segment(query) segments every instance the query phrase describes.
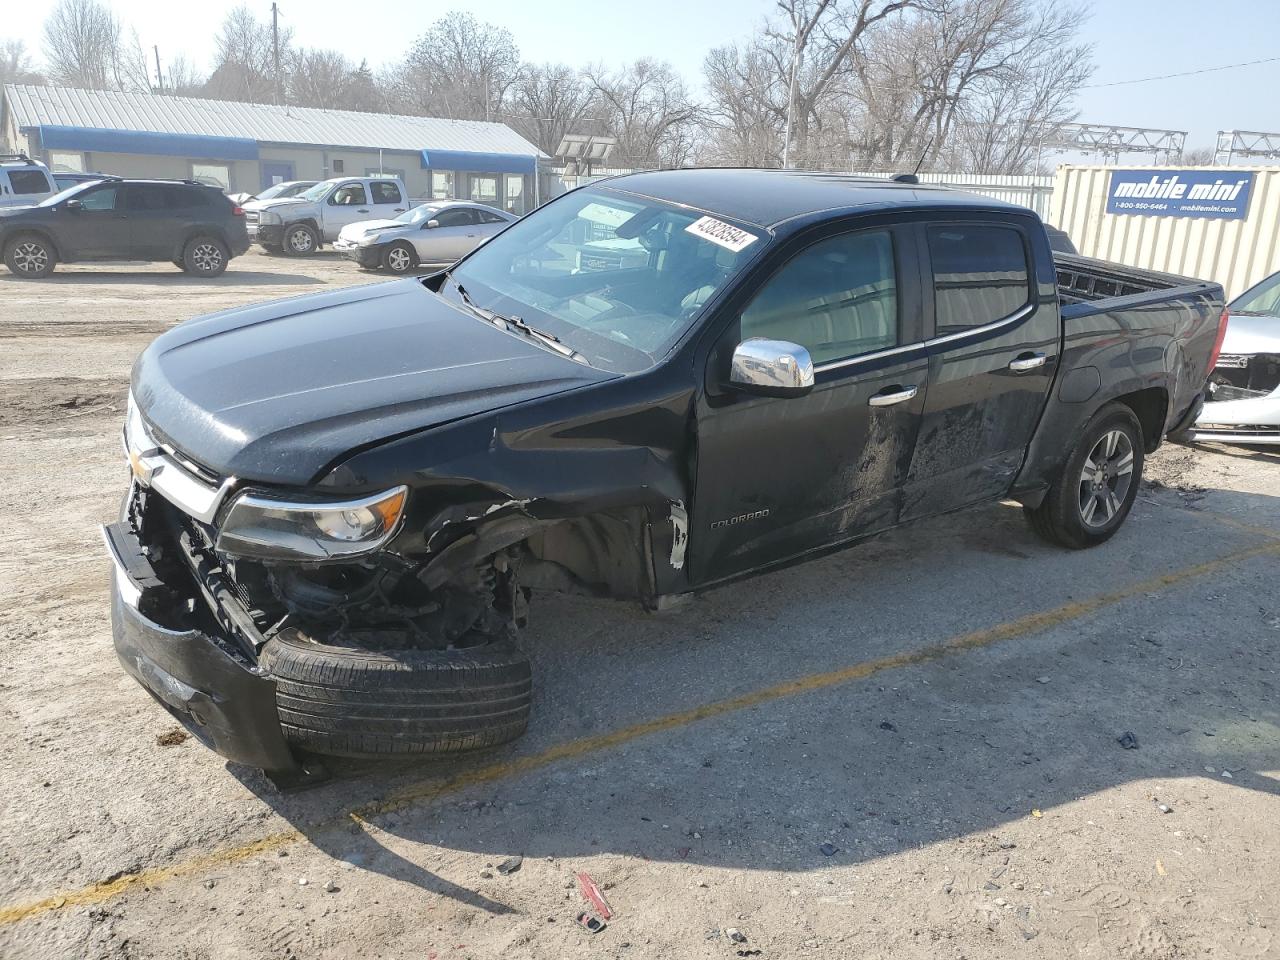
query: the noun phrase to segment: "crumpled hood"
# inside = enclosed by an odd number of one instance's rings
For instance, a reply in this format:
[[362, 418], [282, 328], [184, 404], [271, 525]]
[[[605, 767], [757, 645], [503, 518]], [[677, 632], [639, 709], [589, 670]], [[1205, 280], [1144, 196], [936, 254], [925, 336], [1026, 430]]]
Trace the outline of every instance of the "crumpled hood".
[[185, 322], [157, 338], [138, 359], [133, 374], [133, 394], [140, 410], [158, 438], [219, 475], [291, 486], [306, 485], [354, 449], [526, 400], [547, 396], [613, 376], [559, 355], [518, 334], [507, 332], [432, 293], [417, 279], [402, 279], [236, 309]]
[[361, 221], [344, 226], [340, 231], [339, 237], [356, 239], [370, 232], [397, 229], [406, 229], [410, 226], [402, 222], [388, 219], [377, 219], [373, 220]]
[[1278, 316], [1229, 314], [1227, 330], [1221, 352], [1230, 355], [1280, 354], [1280, 318]]
[[261, 212], [265, 210], [276, 212], [286, 208], [310, 205], [313, 202], [297, 197], [250, 201], [244, 208]]

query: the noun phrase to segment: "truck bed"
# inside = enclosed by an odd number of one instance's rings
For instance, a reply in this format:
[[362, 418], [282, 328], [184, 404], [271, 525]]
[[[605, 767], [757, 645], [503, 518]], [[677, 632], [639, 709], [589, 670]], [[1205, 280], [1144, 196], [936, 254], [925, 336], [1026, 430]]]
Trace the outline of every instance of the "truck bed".
[[1055, 253], [1054, 258], [1057, 275], [1060, 303], [1064, 320], [1105, 311], [1114, 307], [1132, 308], [1146, 303], [1176, 299], [1183, 296], [1194, 297], [1218, 292], [1215, 284], [1171, 274], [1132, 267], [1075, 255]]

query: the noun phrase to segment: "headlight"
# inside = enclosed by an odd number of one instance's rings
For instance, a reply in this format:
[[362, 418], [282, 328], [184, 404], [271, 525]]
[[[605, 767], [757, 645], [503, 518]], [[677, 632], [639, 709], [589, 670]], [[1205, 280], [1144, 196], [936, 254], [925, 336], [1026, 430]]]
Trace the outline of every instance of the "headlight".
[[358, 555], [378, 549], [396, 532], [407, 500], [407, 487], [401, 487], [360, 499], [338, 502], [289, 502], [247, 492], [233, 502], [219, 531], [215, 549], [234, 555], [265, 559], [320, 560]]
[[371, 245], [380, 241], [380, 234], [376, 231], [371, 233], [367, 233], [362, 236], [356, 241], [358, 245]]
[[259, 223], [277, 224], [281, 222], [280, 214], [265, 210], [259, 211]]

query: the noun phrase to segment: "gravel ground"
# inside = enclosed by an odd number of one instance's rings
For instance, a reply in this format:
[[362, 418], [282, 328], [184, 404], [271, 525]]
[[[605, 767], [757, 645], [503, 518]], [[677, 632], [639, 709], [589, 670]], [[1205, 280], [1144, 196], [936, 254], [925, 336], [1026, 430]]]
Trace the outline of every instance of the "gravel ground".
[[[256, 772], [228, 765], [184, 734], [117, 666], [109, 639], [105, 560], [95, 526], [112, 516], [127, 477], [117, 439], [130, 363], [150, 339], [178, 319], [221, 308], [375, 279], [328, 255], [301, 262], [249, 254], [217, 281], [194, 281], [165, 267], [67, 267], [42, 284], [0, 276], [0, 455], [5, 468], [0, 559], [0, 761], [0, 958], [27, 958], [725, 958], [741, 956], [885, 958], [1280, 957], [1280, 710], [1276, 709], [1280, 639], [1280, 456], [1260, 450], [1163, 448], [1126, 528], [1102, 549], [1061, 552], [1034, 540], [1015, 506], [995, 505], [905, 528], [837, 556], [726, 588], [660, 617], [585, 599], [538, 598], [531, 631], [539, 693], [529, 736], [509, 747], [454, 761], [335, 764], [336, 779], [311, 791], [280, 796]], [[582, 902], [571, 878], [581, 870], [596, 878], [617, 915], [594, 936], [573, 924]], [[515, 873], [495, 870], [510, 856], [525, 858]]]

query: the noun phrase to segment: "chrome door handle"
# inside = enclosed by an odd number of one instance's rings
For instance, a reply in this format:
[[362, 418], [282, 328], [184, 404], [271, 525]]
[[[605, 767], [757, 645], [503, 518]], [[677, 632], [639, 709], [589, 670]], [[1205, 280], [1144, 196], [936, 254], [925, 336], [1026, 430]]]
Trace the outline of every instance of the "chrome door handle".
[[878, 393], [871, 396], [867, 402], [871, 407], [885, 407], [897, 404], [914, 398], [917, 394], [918, 390], [916, 386], [910, 386], [891, 393]]
[[1009, 363], [1008, 367], [1011, 371], [1020, 373], [1030, 371], [1036, 369], [1045, 365], [1047, 358], [1045, 354], [1035, 354], [1016, 358]]

